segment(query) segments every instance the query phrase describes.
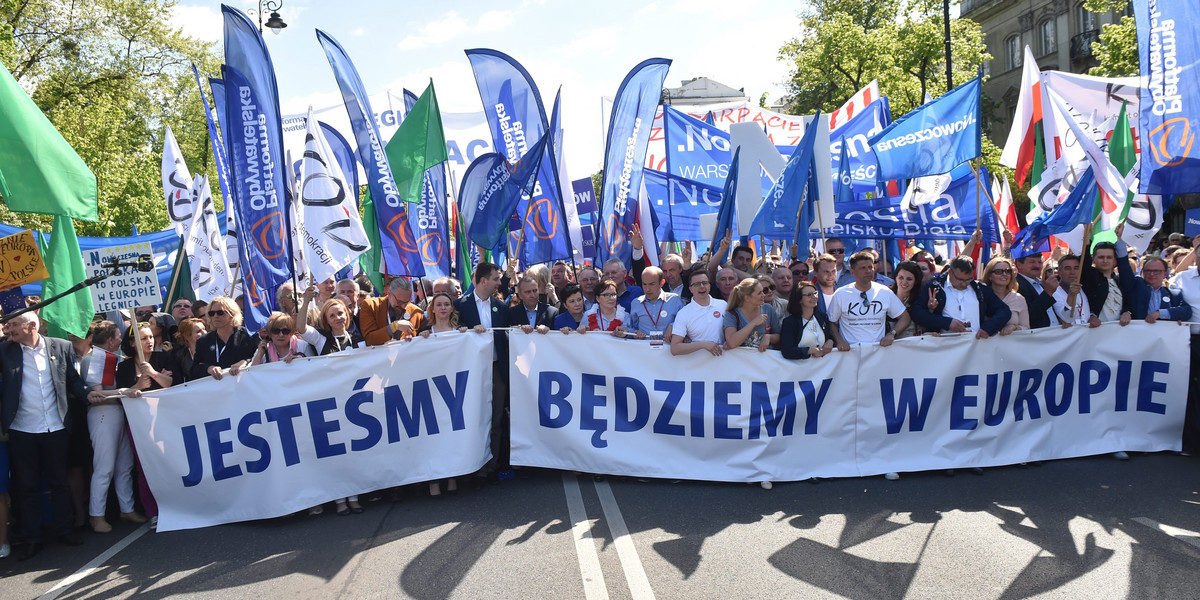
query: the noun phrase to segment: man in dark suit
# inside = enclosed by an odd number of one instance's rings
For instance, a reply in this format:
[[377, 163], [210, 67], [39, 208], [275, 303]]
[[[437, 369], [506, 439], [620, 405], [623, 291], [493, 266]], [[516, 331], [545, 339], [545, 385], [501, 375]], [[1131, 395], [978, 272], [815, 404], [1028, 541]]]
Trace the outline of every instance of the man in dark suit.
[[510, 307], [508, 321], [514, 326], [520, 326], [523, 330], [527, 327], [541, 331], [547, 331], [553, 327], [554, 320], [558, 313], [558, 309], [543, 302], [539, 302], [538, 283], [533, 277], [525, 277], [518, 283], [517, 294], [520, 301], [516, 306]]
[[73, 411], [86, 410], [89, 401], [103, 401], [105, 394], [97, 391], [90, 394], [76, 370], [74, 349], [68, 341], [43, 336], [38, 333], [39, 319], [32, 311], [17, 316], [3, 325], [7, 340], [0, 343], [0, 358], [2, 362], [3, 390], [0, 396], [0, 427], [8, 434], [19, 527], [27, 544], [17, 558], [25, 560], [40, 552], [42, 527], [39, 483], [43, 475], [47, 479], [52, 498], [54, 526], [63, 545], [79, 545], [84, 542], [72, 529], [74, 518], [67, 472], [69, 439]]
[[[508, 376], [508, 350], [506, 333], [502, 331], [495, 331], [494, 336], [491, 441], [492, 459], [485, 468], [489, 481], [497, 483], [501, 472], [509, 470]], [[459, 314], [459, 325], [470, 328], [481, 324], [489, 328], [503, 328], [509, 326], [509, 307], [494, 296], [499, 287], [502, 273], [498, 266], [489, 262], [480, 262], [474, 270], [473, 290], [454, 304]]]
[[[990, 286], [982, 284], [973, 279], [975, 264], [968, 256], [959, 256], [952, 260], [944, 281], [936, 277], [926, 285], [911, 309], [913, 320], [928, 331], [963, 333], [967, 331], [976, 331], [976, 337], [982, 339], [997, 335], [1011, 318], [1011, 310], [995, 293]], [[931, 311], [928, 307], [931, 294], [936, 297], [937, 307]]]
[[1149, 323], [1153, 323], [1160, 319], [1185, 322], [1190, 321], [1193, 313], [1191, 306], [1183, 300], [1182, 294], [1163, 285], [1169, 269], [1165, 260], [1157, 256], [1152, 256], [1144, 260], [1141, 277], [1135, 277], [1135, 295], [1133, 303], [1133, 319], [1142, 319]]
[[1057, 325], [1057, 318], [1051, 319], [1051, 312], [1055, 303], [1054, 294], [1057, 288], [1057, 280], [1044, 283], [1041, 277], [1043, 259], [1041, 253], [1035, 253], [1016, 260], [1018, 291], [1026, 300], [1029, 310], [1030, 329], [1045, 328], [1052, 324]]
[[[1087, 298], [1091, 314], [1100, 322], [1119, 321], [1122, 326], [1128, 324], [1132, 318], [1133, 297], [1135, 290], [1133, 270], [1129, 262], [1125, 243], [1101, 242], [1096, 244], [1092, 252], [1092, 260], [1088, 260], [1086, 255], [1081, 262], [1080, 285]], [[1084, 239], [1090, 241], [1091, 230], [1089, 226]], [[1118, 239], [1124, 227], [1117, 227]], [[1110, 281], [1116, 282], [1116, 286], [1110, 285]]]

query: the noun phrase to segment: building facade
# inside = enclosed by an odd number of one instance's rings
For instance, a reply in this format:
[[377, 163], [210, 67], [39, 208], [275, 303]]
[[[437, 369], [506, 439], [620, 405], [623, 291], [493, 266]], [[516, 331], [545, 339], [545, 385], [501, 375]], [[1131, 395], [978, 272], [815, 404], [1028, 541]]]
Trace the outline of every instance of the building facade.
[[993, 58], [984, 67], [989, 78], [983, 86], [985, 120], [990, 126], [990, 139], [1002, 148], [1007, 137], [1019, 94], [1025, 46], [1030, 47], [1040, 69], [1084, 73], [1098, 64], [1092, 53], [1092, 44], [1097, 41], [1103, 25], [1119, 21], [1123, 15], [1133, 15], [1131, 6], [1112, 13], [1099, 14], [1088, 11], [1080, 0], [962, 0], [961, 16], [980, 23], [987, 51]]

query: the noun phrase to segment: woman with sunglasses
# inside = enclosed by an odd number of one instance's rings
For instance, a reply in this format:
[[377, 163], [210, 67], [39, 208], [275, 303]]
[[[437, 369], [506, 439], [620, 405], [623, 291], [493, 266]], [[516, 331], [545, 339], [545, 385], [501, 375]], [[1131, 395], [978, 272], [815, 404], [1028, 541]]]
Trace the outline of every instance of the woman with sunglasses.
[[1001, 256], [993, 259], [986, 265], [982, 279], [1010, 309], [1012, 314], [1008, 322], [1000, 331], [1000, 335], [1007, 335], [1016, 330], [1026, 330], [1030, 329], [1029, 313], [1027, 300], [1018, 292], [1019, 284], [1015, 277], [1015, 266], [1012, 260], [1006, 257]]
[[827, 317], [817, 310], [819, 299], [819, 291], [812, 283], [805, 283], [795, 286], [790, 295], [787, 310], [789, 316], [784, 319], [781, 326], [780, 341], [780, 349], [783, 357], [791, 360], [823, 357], [833, 351], [834, 340]]
[[251, 362], [258, 348], [258, 341], [242, 325], [242, 313], [233, 299], [223, 296], [219, 296], [212, 299], [207, 308], [207, 316], [213, 329], [198, 341], [190, 379], [197, 379], [210, 376], [217, 380], [221, 380], [225, 369], [229, 369], [230, 374], [236, 375]]
[[309, 356], [313, 353], [310, 345], [305, 341], [294, 334], [294, 320], [292, 316], [277, 311], [271, 313], [266, 326], [260, 335], [264, 336], [252, 361], [252, 365], [283, 361], [290, 364], [295, 357]]
[[731, 291], [722, 325], [724, 330], [725, 348], [751, 347], [763, 352], [769, 347], [778, 344], [781, 322], [773, 307], [765, 302], [764, 286], [758, 279], [751, 277], [743, 280]]

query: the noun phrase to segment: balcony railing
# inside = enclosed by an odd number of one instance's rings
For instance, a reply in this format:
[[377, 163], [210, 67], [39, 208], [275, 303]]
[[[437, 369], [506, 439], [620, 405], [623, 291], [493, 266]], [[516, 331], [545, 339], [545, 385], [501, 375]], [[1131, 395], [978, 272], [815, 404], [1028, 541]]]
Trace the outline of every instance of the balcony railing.
[[972, 12], [992, 5], [999, 4], [1002, 0], [962, 0], [960, 11], [960, 16], [969, 17]]
[[1070, 41], [1070, 56], [1071, 60], [1080, 60], [1091, 56], [1093, 43], [1098, 42], [1099, 38], [1100, 30], [1094, 29], [1079, 34], [1072, 37]]

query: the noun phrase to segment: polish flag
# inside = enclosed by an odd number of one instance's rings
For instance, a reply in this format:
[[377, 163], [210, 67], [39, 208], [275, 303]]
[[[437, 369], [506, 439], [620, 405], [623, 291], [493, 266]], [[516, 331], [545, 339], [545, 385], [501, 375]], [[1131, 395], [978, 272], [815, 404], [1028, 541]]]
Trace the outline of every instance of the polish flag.
[[997, 203], [997, 216], [1001, 227], [1008, 230], [1015, 235], [1020, 229], [1018, 222], [1012, 195], [1007, 177], [995, 178], [993, 184], [993, 198], [995, 198]]
[[94, 346], [89, 356], [89, 364], [83, 378], [88, 387], [99, 385], [110, 388], [115, 387], [115, 373], [118, 361], [117, 355], [103, 350]]
[[1008, 137], [1000, 159], [1000, 164], [1015, 169], [1015, 178], [1018, 186], [1023, 185], [1033, 162], [1035, 147], [1035, 125], [1043, 119], [1042, 88], [1040, 72], [1030, 48], [1026, 46], [1024, 50], [1024, 59], [1021, 86], [1016, 109]]
[[830, 114], [830, 132], [832, 132], [852, 119], [854, 115], [879, 98], [878, 80], [872, 80], [868, 85], [857, 92], [839, 108]]

